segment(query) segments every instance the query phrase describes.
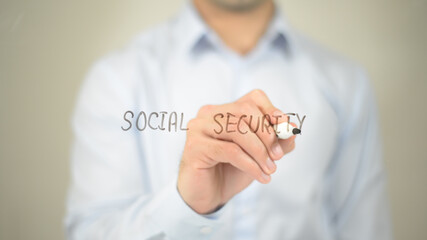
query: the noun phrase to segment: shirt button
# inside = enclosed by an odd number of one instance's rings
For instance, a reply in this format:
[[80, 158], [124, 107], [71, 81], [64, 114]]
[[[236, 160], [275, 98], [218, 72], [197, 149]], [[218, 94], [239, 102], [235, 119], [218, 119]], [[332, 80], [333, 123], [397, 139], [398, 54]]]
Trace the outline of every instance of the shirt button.
[[200, 228], [200, 233], [204, 234], [208, 234], [212, 232], [212, 228], [208, 226], [203, 226], [205, 227]]

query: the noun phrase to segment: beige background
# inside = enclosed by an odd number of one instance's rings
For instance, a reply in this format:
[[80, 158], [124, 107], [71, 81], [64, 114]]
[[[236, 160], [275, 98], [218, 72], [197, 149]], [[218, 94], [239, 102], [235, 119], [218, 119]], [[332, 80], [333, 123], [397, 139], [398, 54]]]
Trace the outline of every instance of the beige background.
[[[106, 53], [122, 46], [133, 36], [145, 28], [165, 19], [178, 11], [184, 1], [158, 0], [154, 1], [142, 0], [75, 0], [71, 1], [39, 0], [0, 0], [0, 104], [1, 108], [0, 137], [0, 239], [63, 239], [62, 221], [69, 172], [68, 161], [71, 136], [69, 121], [76, 93], [84, 75], [92, 62]], [[377, 92], [380, 109], [382, 130], [384, 134], [385, 160], [389, 178], [389, 189], [396, 239], [427, 239], [427, 100], [427, 26], [427, 0], [365, 0], [351, 1], [329, 0], [284, 0], [279, 2], [294, 26], [330, 48], [356, 60], [365, 66], [369, 72]]]

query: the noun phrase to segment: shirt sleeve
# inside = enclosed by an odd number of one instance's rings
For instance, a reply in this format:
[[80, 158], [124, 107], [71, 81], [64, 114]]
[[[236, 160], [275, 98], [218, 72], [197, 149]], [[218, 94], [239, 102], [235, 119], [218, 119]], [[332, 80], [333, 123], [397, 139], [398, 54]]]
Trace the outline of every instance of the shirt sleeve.
[[123, 119], [123, 113], [136, 107], [134, 90], [138, 88], [133, 82], [127, 81], [127, 77], [112, 70], [111, 65], [100, 61], [89, 73], [80, 92], [72, 121], [74, 137], [71, 160], [71, 184], [68, 197], [67, 214], [65, 221], [67, 239], [207, 239], [222, 226], [221, 210], [213, 216], [205, 216], [197, 214], [181, 199], [176, 187], [176, 176], [171, 177], [169, 182], [165, 184], [152, 183], [157, 180], [154, 176], [150, 176], [146, 168], [142, 145], [137, 136], [138, 132], [124, 131], [121, 127], [127, 124]]
[[327, 204], [332, 213], [331, 220], [335, 230], [336, 239], [349, 240], [354, 239], [377, 240], [387, 240], [392, 238], [386, 188], [386, 179], [382, 159], [382, 147], [377, 112], [376, 102], [368, 80], [363, 71], [357, 73], [358, 78], [354, 85], [348, 83], [348, 89], [343, 93], [347, 96], [342, 98], [345, 103], [344, 110], [345, 114], [341, 114], [343, 124], [338, 142], [339, 146], [330, 175], [331, 188]]

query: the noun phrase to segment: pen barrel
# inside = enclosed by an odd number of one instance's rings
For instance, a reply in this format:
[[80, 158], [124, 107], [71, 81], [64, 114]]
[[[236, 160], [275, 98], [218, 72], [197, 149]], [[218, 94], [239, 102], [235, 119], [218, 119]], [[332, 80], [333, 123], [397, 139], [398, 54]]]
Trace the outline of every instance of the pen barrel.
[[295, 135], [293, 130], [296, 128], [286, 122], [284, 122], [276, 125], [274, 125], [274, 129], [279, 139], [287, 139], [294, 135]]

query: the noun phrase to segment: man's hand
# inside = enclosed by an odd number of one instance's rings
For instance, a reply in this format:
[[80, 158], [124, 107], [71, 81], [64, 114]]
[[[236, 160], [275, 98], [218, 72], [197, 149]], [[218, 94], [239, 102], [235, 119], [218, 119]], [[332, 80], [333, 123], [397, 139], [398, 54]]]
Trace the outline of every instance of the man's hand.
[[[279, 140], [276, 136], [271, 124], [276, 124], [287, 121], [287, 116], [274, 107], [264, 92], [260, 90], [254, 90], [233, 103], [221, 105], [210, 105], [202, 107], [199, 111], [197, 117], [191, 120], [188, 124], [187, 138], [180, 166], [178, 181], [178, 191], [185, 202], [195, 211], [201, 214], [211, 213], [245, 188], [255, 179], [264, 184], [271, 180], [271, 174], [275, 172], [276, 166], [272, 160], [278, 160], [295, 148], [295, 136], [285, 140]], [[227, 119], [227, 113], [234, 114], [234, 121], [229, 120], [228, 122], [237, 123], [240, 116], [247, 115], [243, 117], [239, 125], [228, 124], [228, 131], [226, 131]], [[213, 118], [218, 113], [224, 114], [223, 118]], [[219, 123], [225, 128], [220, 132], [218, 122]]]

